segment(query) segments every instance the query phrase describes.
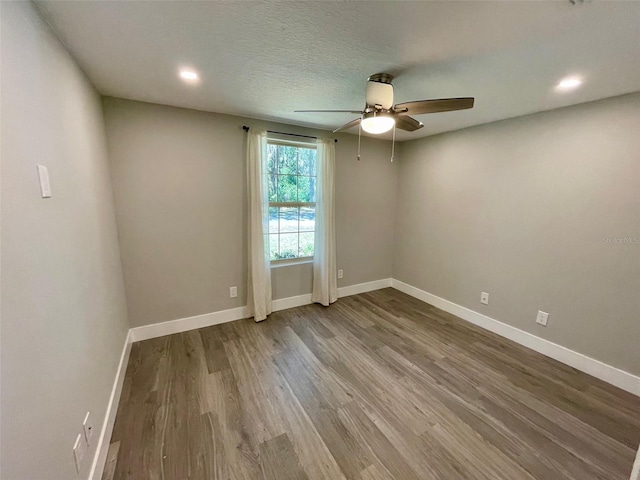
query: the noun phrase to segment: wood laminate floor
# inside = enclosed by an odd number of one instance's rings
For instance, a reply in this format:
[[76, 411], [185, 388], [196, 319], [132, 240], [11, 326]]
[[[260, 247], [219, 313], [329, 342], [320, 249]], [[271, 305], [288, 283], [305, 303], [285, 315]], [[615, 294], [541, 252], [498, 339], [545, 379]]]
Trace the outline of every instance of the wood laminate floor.
[[272, 480], [337, 479], [448, 479], [628, 480], [640, 436], [639, 398], [479, 328], [391, 288], [341, 299], [329, 308], [313, 305], [273, 313], [267, 322], [239, 321], [133, 344], [103, 479], [267, 479]]

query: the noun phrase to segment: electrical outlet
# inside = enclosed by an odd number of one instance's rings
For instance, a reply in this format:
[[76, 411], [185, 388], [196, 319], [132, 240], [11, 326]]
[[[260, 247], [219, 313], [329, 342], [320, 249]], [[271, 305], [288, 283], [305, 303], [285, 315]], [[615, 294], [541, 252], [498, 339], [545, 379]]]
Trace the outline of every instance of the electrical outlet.
[[481, 296], [480, 300], [482, 304], [488, 305], [489, 301], [489, 294], [485, 292], [481, 292]]
[[238, 294], [237, 293], [237, 286], [233, 286], [231, 287], [230, 288], [230, 298], [236, 298]]
[[78, 434], [73, 449], [76, 468], [79, 474], [81, 468], [82, 462], [88, 447], [84, 437], [82, 434]]
[[85, 439], [88, 447], [89, 445], [90, 447], [93, 433], [93, 425], [92, 421], [90, 417], [90, 412], [87, 412], [87, 413], [83, 422], [83, 426]]
[[549, 314], [547, 313], [542, 311], [538, 311], [537, 317], [535, 322], [544, 326], [548, 326], [547, 325]]
[[343, 270], [341, 269], [340, 268], [337, 272], [338, 279], [342, 279], [343, 277]]

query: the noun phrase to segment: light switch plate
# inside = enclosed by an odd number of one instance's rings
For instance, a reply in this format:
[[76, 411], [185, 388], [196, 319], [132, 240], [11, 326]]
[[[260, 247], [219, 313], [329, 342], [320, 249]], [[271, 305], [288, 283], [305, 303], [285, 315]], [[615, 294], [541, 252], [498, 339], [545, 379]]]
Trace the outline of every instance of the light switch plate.
[[549, 314], [545, 312], [541, 311], [538, 311], [536, 322], [541, 325], [546, 326], [548, 321]]
[[93, 433], [93, 425], [92, 420], [90, 417], [90, 412], [87, 412], [87, 413], [83, 422], [83, 426], [85, 439], [87, 444], [87, 446], [91, 445], [91, 441]]
[[82, 434], [78, 434], [73, 448], [74, 456], [77, 472], [79, 473], [81, 468], [82, 462], [85, 454], [87, 450], [87, 444], [83, 435]]
[[41, 165], [37, 165], [38, 176], [39, 176], [40, 187], [42, 198], [49, 198], [52, 196], [49, 177], [48, 170], [46, 166]]

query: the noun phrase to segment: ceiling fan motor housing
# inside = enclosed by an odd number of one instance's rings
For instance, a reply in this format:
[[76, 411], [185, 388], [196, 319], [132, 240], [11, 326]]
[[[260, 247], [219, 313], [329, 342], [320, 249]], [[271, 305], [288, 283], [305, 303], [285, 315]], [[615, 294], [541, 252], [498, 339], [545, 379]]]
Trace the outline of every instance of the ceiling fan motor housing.
[[390, 82], [392, 77], [390, 75], [383, 74], [387, 76], [380, 78], [374, 78], [381, 74], [377, 74], [369, 78], [366, 88], [366, 104], [369, 106], [379, 105], [383, 109], [390, 109], [393, 105], [393, 87]]

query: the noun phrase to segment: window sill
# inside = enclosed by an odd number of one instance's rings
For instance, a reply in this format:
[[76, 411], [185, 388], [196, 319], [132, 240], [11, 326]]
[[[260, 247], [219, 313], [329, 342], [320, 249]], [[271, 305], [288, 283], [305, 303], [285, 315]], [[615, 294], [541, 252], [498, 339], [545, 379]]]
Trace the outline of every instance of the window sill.
[[307, 264], [313, 264], [313, 257], [306, 257], [304, 258], [298, 258], [287, 260], [272, 261], [270, 265], [271, 269], [298, 265]]

